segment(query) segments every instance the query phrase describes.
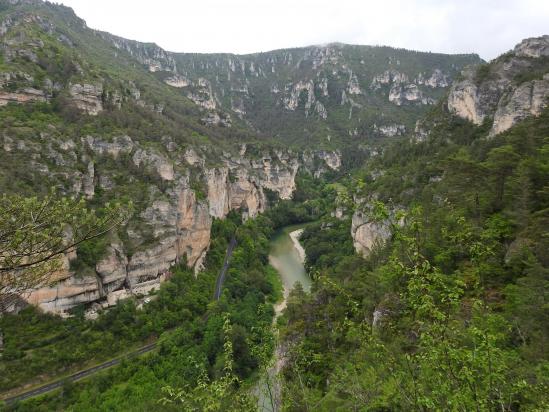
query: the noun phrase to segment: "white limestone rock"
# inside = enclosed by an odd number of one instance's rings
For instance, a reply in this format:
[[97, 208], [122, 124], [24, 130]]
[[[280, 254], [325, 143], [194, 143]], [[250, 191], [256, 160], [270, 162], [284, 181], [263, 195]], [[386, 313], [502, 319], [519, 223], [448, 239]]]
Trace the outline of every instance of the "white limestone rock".
[[74, 84], [70, 86], [69, 91], [71, 99], [77, 108], [93, 116], [98, 115], [103, 109], [102, 99], [103, 89], [102, 84], [93, 85], [89, 84]]
[[142, 165], [151, 165], [155, 167], [156, 171], [160, 177], [164, 180], [169, 181], [173, 181], [175, 177], [173, 165], [172, 161], [162, 155], [158, 153], [141, 149], [137, 149], [134, 153], [132, 160], [134, 164], [138, 167]]
[[176, 88], [183, 88], [189, 86], [191, 83], [187, 78], [179, 74], [176, 74], [172, 76], [165, 79], [164, 82], [169, 85]]
[[391, 235], [389, 225], [384, 222], [377, 222], [369, 220], [362, 212], [358, 211], [353, 214], [352, 223], [351, 234], [353, 238], [355, 250], [364, 257], [368, 257], [375, 249], [384, 245]]

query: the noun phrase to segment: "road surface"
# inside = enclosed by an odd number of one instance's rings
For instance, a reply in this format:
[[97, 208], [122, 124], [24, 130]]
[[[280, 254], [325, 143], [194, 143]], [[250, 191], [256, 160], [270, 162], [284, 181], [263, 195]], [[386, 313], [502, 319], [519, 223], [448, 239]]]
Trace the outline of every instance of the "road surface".
[[89, 376], [98, 372], [116, 365], [120, 363], [124, 359], [138, 356], [151, 351], [155, 349], [157, 345], [156, 343], [149, 344], [125, 356], [111, 360], [88, 369], [83, 370], [65, 378], [39, 387], [12, 397], [10, 397], [2, 400], [8, 404], [10, 404], [28, 399], [32, 397], [38, 396], [62, 387], [66, 381], [74, 382]]
[[216, 285], [214, 295], [214, 300], [219, 300], [221, 295], [223, 285], [233, 251], [237, 244], [236, 237], [233, 235], [229, 244], [225, 258], [224, 263], [216, 281]]

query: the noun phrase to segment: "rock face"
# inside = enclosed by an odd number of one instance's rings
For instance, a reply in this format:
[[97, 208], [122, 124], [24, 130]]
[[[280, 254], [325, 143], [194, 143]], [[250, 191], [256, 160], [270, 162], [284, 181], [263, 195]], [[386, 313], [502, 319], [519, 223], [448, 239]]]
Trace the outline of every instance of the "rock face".
[[333, 170], [337, 170], [340, 168], [341, 164], [341, 155], [338, 151], [332, 152], [321, 151], [319, 152], [318, 153], [318, 157], [323, 160], [324, 160], [327, 166]]
[[377, 126], [375, 123], [373, 127], [373, 132], [380, 135], [388, 137], [400, 136], [405, 134], [406, 133], [406, 129], [405, 125], [394, 124]]
[[6, 92], [0, 91], [0, 106], [4, 106], [10, 103], [18, 103], [39, 102], [43, 102], [47, 101], [47, 97], [43, 91], [31, 88], [26, 88], [22, 90], [17, 92]]
[[177, 242], [176, 257], [179, 258], [185, 255], [186, 257], [188, 266], [194, 266], [204, 251], [208, 248], [210, 240], [210, 232], [212, 221], [207, 202], [203, 202], [197, 201], [195, 192], [188, 187], [184, 187], [179, 194], [178, 199], [177, 213], [179, 217], [176, 224], [176, 236]]
[[427, 86], [431, 88], [444, 88], [448, 86], [450, 77], [437, 68], [433, 72], [431, 76], [426, 78], [423, 72], [419, 73], [414, 80], [410, 81], [409, 76], [394, 69], [388, 70], [381, 74], [375, 75], [371, 83], [370, 88], [374, 90], [382, 90], [386, 87], [389, 87], [388, 100], [398, 106], [409, 104], [431, 105], [436, 101], [432, 97], [426, 96], [424, 92], [419, 86]]
[[[549, 64], [546, 60], [549, 56], [549, 36], [526, 39], [520, 43], [511, 51], [476, 71], [471, 69], [466, 70], [462, 73], [463, 79], [452, 86], [448, 99], [448, 108], [450, 112], [479, 126], [487, 119], [493, 120], [490, 136], [503, 132], [524, 118], [539, 115], [543, 109], [547, 106], [549, 97]], [[539, 78], [530, 80], [522, 75], [532, 73], [539, 73]]]
[[29, 303], [39, 306], [42, 310], [53, 313], [62, 314], [71, 308], [80, 304], [95, 301], [101, 299], [96, 277], [94, 276], [74, 277], [70, 276], [50, 287], [46, 287], [33, 291], [27, 298]]
[[170, 181], [174, 181], [174, 172], [173, 163], [168, 159], [157, 153], [143, 150], [139, 149], [134, 154], [132, 159], [135, 165], [139, 168], [142, 164], [145, 165], [152, 165], [156, 170], [158, 174], [163, 180]]
[[549, 73], [543, 77], [543, 80], [535, 80], [523, 83], [513, 91], [504, 96], [500, 102], [494, 115], [494, 123], [491, 131], [491, 135], [495, 135], [508, 129], [518, 122], [530, 116], [538, 116], [548, 103], [549, 93]]
[[353, 238], [355, 250], [365, 257], [369, 256], [376, 248], [381, 246], [389, 239], [391, 234], [388, 224], [371, 221], [361, 212], [358, 211], [353, 214], [352, 221], [351, 234]]
[[[59, 141], [45, 139], [44, 143], [53, 158], [58, 159], [55, 167], [44, 169], [43, 173], [49, 177], [60, 176], [73, 182], [70, 186], [87, 197], [92, 198], [99, 184], [106, 191], [117, 191], [116, 177], [128, 168], [136, 168], [135, 176], [145, 175], [148, 182], [144, 193], [145, 204], [127, 228], [127, 235], [131, 242], [137, 245], [137, 250], [129, 253], [128, 246], [117, 240], [108, 246], [103, 258], [89, 271], [75, 273], [71, 271], [67, 260], [64, 269], [51, 284], [32, 291], [27, 300], [47, 311], [64, 315], [76, 305], [83, 304], [107, 307], [131, 295], [148, 293], [168, 278], [172, 265], [183, 261], [197, 273], [201, 270], [205, 255], [210, 243], [210, 234], [213, 218], [223, 218], [232, 210], [239, 210], [245, 219], [255, 217], [267, 207], [266, 189], [274, 192], [282, 199], [290, 199], [295, 188], [295, 178], [300, 166], [314, 171], [314, 165], [323, 164], [336, 170], [341, 164], [340, 153], [326, 151], [310, 152], [307, 167], [298, 154], [289, 151], [279, 150], [247, 158], [245, 145], [234, 153], [221, 153], [217, 160], [218, 166], [207, 168], [203, 156], [194, 149], [173, 147], [171, 139], [164, 139], [165, 152], [159, 146], [149, 147], [127, 136], [120, 136], [109, 139], [93, 136], [86, 136], [77, 140]], [[11, 139], [3, 140], [5, 154], [31, 149]], [[87, 173], [74, 172], [78, 163]], [[35, 146], [35, 151], [46, 153], [44, 149]], [[136, 178], [130, 174], [129, 178], [136, 184]], [[80, 158], [75, 154], [77, 149], [81, 153]]]
[[390, 89], [389, 96], [389, 101], [399, 106], [408, 103], [417, 103], [425, 105], [434, 104], [435, 100], [431, 98], [425, 97], [422, 92], [417, 85], [412, 83], [413, 84], [401, 85], [395, 85]]
[[456, 84], [452, 87], [448, 100], [448, 107], [451, 112], [458, 116], [468, 120], [477, 125], [482, 124], [486, 115], [482, 109], [477, 93], [477, 87], [471, 79], [467, 79]]
[[189, 86], [190, 84], [189, 80], [182, 76], [177, 74], [164, 80], [165, 83], [173, 87], [179, 88], [183, 88]]
[[527, 39], [518, 44], [514, 49], [514, 54], [519, 57], [525, 57], [536, 58], [545, 57], [549, 56], [549, 35], [545, 35], [540, 37]]
[[79, 84], [75, 84], [70, 86], [69, 92], [76, 107], [90, 115], [98, 115], [103, 109], [102, 99], [103, 89], [102, 85]]

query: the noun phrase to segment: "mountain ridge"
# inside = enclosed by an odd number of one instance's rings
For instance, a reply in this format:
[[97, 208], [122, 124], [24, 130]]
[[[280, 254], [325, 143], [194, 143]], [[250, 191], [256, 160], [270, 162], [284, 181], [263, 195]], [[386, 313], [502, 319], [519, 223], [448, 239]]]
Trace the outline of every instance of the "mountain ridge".
[[[275, 135], [286, 143], [306, 145], [313, 141], [329, 147], [331, 138], [349, 142], [394, 135], [392, 131], [387, 134], [379, 130], [396, 130], [398, 134], [412, 130], [415, 122], [442, 93], [464, 65], [482, 62], [476, 55], [450, 55], [409, 51], [387, 47], [348, 45], [312, 46], [241, 55], [221, 54], [171, 53], [152, 43], [141, 43], [87, 27], [85, 21], [81, 19], [69, 7], [38, 1], [16, 1], [4, 2], [5, 13], [12, 13], [12, 18], [4, 19], [2, 31], [7, 34], [10, 24], [17, 23], [17, 13], [42, 13], [51, 25], [43, 21], [44, 28], [68, 48], [69, 54], [73, 52], [92, 62], [97, 73], [111, 67], [121, 72], [116, 77], [123, 79], [130, 74], [122, 72], [128, 65], [135, 66], [135, 59], [158, 80], [172, 87], [172, 93], [191, 100], [202, 113], [201, 122], [206, 125], [228, 127], [238, 124], [265, 138]], [[426, 82], [433, 74], [435, 68], [440, 71], [441, 81]], [[166, 96], [156, 96], [157, 105], [166, 105]], [[167, 96], [166, 91], [149, 84], [145, 93], [155, 89]], [[302, 122], [305, 137], [301, 138], [295, 131]], [[120, 86], [115, 85], [114, 100], [121, 94]], [[385, 109], [384, 120], [376, 110], [381, 107]], [[371, 85], [377, 75], [381, 82]], [[101, 77], [95, 76], [96, 82], [102, 82]], [[146, 75], [135, 73], [133, 77]]]

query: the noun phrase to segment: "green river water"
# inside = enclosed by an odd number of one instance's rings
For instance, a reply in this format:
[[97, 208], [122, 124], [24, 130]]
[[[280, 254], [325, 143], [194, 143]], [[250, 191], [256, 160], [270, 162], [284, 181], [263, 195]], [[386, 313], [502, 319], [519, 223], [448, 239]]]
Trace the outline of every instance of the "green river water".
[[285, 291], [285, 295], [291, 290], [296, 282], [300, 282], [306, 292], [310, 291], [311, 281], [306, 272], [297, 250], [290, 236], [291, 232], [304, 228], [304, 225], [292, 225], [279, 230], [272, 240], [269, 258], [270, 263], [279, 273], [282, 280]]
[[[294, 286], [296, 282], [300, 282], [305, 292], [309, 292], [312, 282], [306, 272], [300, 255], [290, 235], [293, 231], [303, 229], [306, 225], [294, 225], [285, 227], [277, 232], [271, 241], [269, 259], [270, 264], [278, 271], [284, 288], [284, 300], [275, 306], [276, 319], [286, 306], [286, 300], [290, 291]], [[275, 363], [268, 373], [268, 380], [270, 384], [263, 378], [259, 384], [256, 393], [258, 396], [258, 410], [261, 412], [277, 412], [280, 401], [280, 388], [276, 378], [281, 362], [279, 362], [280, 352], [278, 348], [275, 352]]]

